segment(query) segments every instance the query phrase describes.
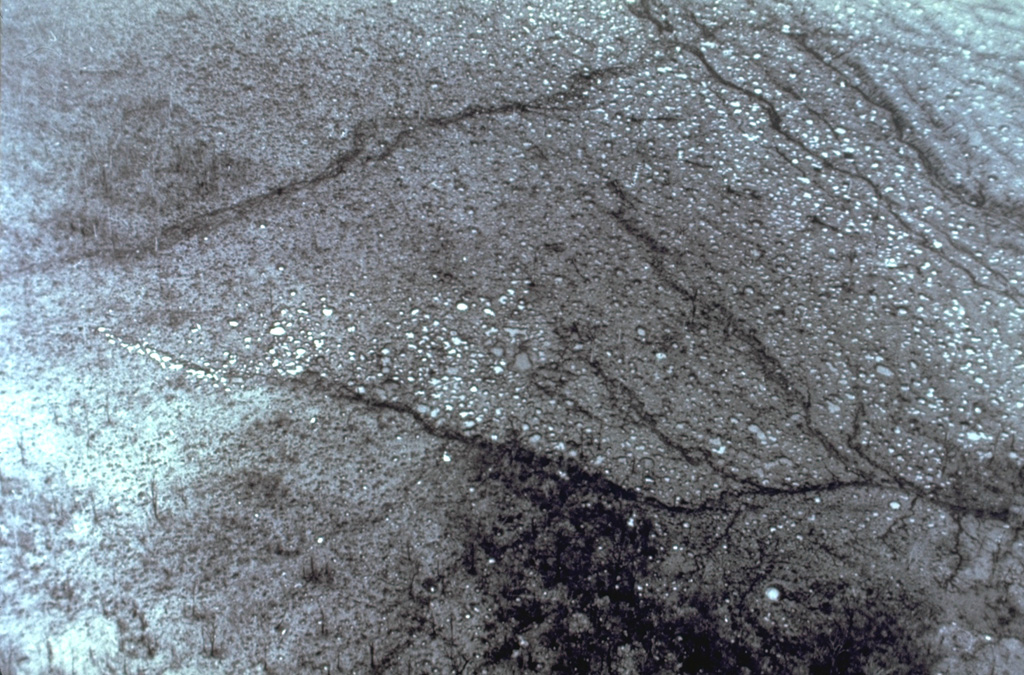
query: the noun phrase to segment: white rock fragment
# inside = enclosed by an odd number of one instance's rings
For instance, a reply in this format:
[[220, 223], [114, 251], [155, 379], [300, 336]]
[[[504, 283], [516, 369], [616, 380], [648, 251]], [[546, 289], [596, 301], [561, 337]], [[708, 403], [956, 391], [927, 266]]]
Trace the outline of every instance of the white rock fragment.
[[514, 366], [515, 370], [522, 372], [530, 369], [532, 365], [529, 355], [525, 352], [521, 352], [516, 355], [514, 362]]

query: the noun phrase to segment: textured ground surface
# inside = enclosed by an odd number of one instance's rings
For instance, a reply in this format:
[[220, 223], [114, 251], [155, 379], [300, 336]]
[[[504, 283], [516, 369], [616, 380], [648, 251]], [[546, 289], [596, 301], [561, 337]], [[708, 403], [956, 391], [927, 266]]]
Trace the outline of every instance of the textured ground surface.
[[1024, 13], [1011, 2], [780, 3], [769, 0], [371, 3], [113, 2], [4, 2], [0, 120], [0, 672], [213, 672], [1024, 673], [1024, 139]]

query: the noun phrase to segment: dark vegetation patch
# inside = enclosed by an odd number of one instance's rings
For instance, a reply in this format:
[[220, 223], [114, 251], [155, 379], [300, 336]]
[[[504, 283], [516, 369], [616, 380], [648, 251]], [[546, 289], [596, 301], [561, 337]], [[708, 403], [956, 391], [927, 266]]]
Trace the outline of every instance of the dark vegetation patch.
[[880, 580], [868, 588], [843, 580], [839, 572], [814, 563], [813, 550], [802, 563], [808, 579], [775, 608], [776, 623], [764, 621], [765, 601], [750, 590], [752, 580], [739, 559], [734, 570], [711, 570], [705, 575], [718, 583], [687, 584], [685, 579], [666, 579], [657, 562], [665, 556], [663, 542], [674, 531], [673, 514], [656, 513], [625, 490], [566, 461], [543, 458], [517, 442], [501, 448], [499, 457], [479, 460], [474, 502], [451, 516], [452, 529], [463, 542], [462, 566], [496, 605], [487, 630], [489, 648], [484, 659], [490, 666], [515, 672], [589, 673], [789, 673], [827, 674], [877, 672], [913, 674], [928, 672], [929, 656], [921, 640], [933, 615], [926, 598], [914, 596], [897, 582]]

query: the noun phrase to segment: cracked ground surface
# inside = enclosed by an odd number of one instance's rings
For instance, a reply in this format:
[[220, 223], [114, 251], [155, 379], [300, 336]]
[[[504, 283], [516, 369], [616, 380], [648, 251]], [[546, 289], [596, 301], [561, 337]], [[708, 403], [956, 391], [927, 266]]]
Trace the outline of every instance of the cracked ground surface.
[[1024, 349], [1023, 14], [1010, 2], [829, 3], [748, 1], [273, 3], [182, 0], [161, 4], [63, 1], [49, 5], [9, 1], [3, 8], [0, 432], [0, 672], [219, 672], [1010, 673], [1024, 671]]

